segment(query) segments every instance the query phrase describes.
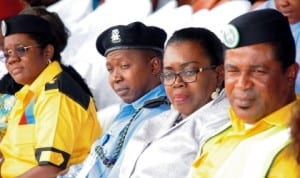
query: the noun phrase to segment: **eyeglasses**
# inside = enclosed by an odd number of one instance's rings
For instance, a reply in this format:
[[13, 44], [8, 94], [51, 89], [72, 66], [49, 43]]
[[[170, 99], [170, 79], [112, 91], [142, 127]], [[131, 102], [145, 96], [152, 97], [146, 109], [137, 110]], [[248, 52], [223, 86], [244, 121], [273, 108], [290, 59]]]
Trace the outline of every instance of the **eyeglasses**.
[[190, 83], [195, 82], [197, 79], [197, 73], [216, 68], [216, 66], [209, 66], [207, 67], [201, 67], [197, 69], [191, 70], [192, 69], [186, 70], [184, 70], [178, 73], [169, 72], [163, 73], [160, 75], [160, 79], [163, 84], [167, 86], [170, 86], [174, 84], [178, 76], [184, 81], [182, 82]]
[[29, 49], [33, 47], [38, 47], [41, 45], [31, 45], [29, 46], [20, 46], [14, 49], [15, 50], [9, 49], [10, 50], [6, 50], [1, 54], [0, 52], [0, 58], [1, 62], [2, 62], [6, 63], [8, 59], [14, 55], [16, 55], [18, 57], [23, 57], [28, 50]]

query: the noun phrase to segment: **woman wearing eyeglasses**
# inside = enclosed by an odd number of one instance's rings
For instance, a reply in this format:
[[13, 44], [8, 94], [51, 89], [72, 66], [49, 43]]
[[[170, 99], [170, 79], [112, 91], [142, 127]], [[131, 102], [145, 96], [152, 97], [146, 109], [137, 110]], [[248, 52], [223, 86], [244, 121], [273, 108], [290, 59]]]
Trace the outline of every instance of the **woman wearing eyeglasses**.
[[[89, 92], [85, 90], [83, 86], [76, 81], [81, 79], [75, 75], [60, 63], [61, 58], [60, 54], [64, 47], [58, 39], [56, 29], [45, 20], [35, 15], [18, 15], [2, 22], [2, 31], [4, 38], [4, 56], [3, 60], [10, 74], [17, 83], [24, 85], [22, 89], [16, 93], [17, 101], [14, 107], [7, 117], [8, 121], [7, 131], [0, 145], [0, 150], [3, 156], [1, 171], [1, 177], [55, 177], [60, 171], [73, 164], [81, 162], [87, 155], [92, 144], [99, 135], [101, 130], [97, 120], [96, 109], [92, 98]], [[61, 39], [66, 39], [66, 33], [62, 33]]]
[[223, 89], [223, 66], [224, 50], [221, 42], [213, 33], [206, 29], [200, 28], [187, 28], [176, 31], [170, 38], [165, 48], [163, 60], [163, 72], [160, 77], [162, 82], [165, 85], [166, 93], [172, 104], [172, 109], [158, 116], [147, 121], [134, 136], [126, 148], [122, 163], [120, 166], [120, 171], [114, 168], [110, 177], [111, 178], [115, 177], [124, 178], [150, 177], [155, 178], [161, 177], [166, 178], [182, 178], [187, 176], [190, 167], [203, 142], [206, 140], [219, 129], [228, 123], [227, 111], [228, 105]]

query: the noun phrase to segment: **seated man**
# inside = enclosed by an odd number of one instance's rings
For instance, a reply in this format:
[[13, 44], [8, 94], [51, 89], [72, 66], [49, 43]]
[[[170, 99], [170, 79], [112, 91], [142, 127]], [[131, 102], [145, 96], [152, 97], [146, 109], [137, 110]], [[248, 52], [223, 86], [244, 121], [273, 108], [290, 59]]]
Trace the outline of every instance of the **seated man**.
[[170, 109], [169, 103], [163, 86], [160, 82], [159, 76], [162, 66], [162, 55], [166, 34], [162, 29], [150, 26], [146, 26], [138, 21], [125, 26], [122, 25], [114, 26], [106, 30], [98, 37], [96, 45], [99, 52], [106, 57], [106, 67], [109, 73], [109, 82], [111, 86], [116, 93], [124, 102], [120, 107], [119, 112], [115, 114], [111, 124], [105, 134], [100, 137], [93, 145], [90, 154], [83, 164], [72, 167], [64, 177], [81, 177], [100, 178], [105, 178], [109, 176], [110, 171], [118, 161], [132, 135], [144, 121], [162, 112]]
[[265, 177], [296, 178], [300, 177], [300, 165], [297, 164], [295, 152], [290, 148], [290, 133], [289, 124], [291, 117], [291, 111], [297, 100], [294, 90], [298, 69], [298, 65], [295, 61], [295, 47], [293, 38], [288, 21], [280, 12], [272, 9], [264, 9], [247, 13], [232, 20], [228, 26], [223, 32], [225, 45], [230, 49], [226, 49], [224, 66], [225, 68], [225, 90], [231, 106], [229, 113], [232, 125], [226, 128], [208, 140], [204, 145], [193, 164], [189, 177], [239, 178], [244, 178], [248, 177], [255, 178]]

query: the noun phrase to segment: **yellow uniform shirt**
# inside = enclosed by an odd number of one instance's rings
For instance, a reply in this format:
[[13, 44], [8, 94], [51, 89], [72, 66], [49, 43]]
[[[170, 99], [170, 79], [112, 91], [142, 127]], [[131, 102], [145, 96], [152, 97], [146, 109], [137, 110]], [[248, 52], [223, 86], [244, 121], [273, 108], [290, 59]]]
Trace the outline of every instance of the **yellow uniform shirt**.
[[98, 122], [94, 103], [91, 97], [83, 91], [83, 89], [71, 78], [69, 74], [63, 71], [58, 62], [52, 62], [38, 77], [30, 86], [24, 86], [20, 91], [16, 93], [17, 101], [12, 111], [8, 116], [8, 123], [7, 132], [0, 145], [1, 151], [5, 159], [1, 168], [1, 177], [16, 177], [21, 174], [38, 165], [44, 165], [49, 164], [54, 165], [63, 169], [73, 164], [82, 162], [89, 152], [91, 145], [101, 133], [101, 129]]
[[[268, 138], [273, 135], [286, 131], [291, 116], [291, 107], [293, 107], [294, 102], [265, 117], [250, 128], [246, 129], [242, 120], [240, 119], [230, 109], [230, 117], [233, 125], [231, 126], [209, 140], [203, 147], [193, 164], [189, 177], [198, 178], [211, 178], [215, 177], [232, 178], [237, 178], [248, 177], [252, 175], [257, 175], [257, 170], [262, 171], [258, 174], [265, 175], [261, 177], [278, 178], [300, 178], [300, 165], [297, 165], [296, 156], [290, 148], [286, 146], [289, 142], [289, 134], [287, 131], [287, 135], [280, 144], [278, 152], [272, 155], [267, 152], [267, 155], [260, 153], [265, 147], [258, 147], [262, 149], [256, 149], [257, 145], [252, 145], [246, 142], [250, 140], [255, 140], [260, 134], [265, 133], [264, 136]], [[270, 164], [260, 166], [260, 160], [264, 160], [266, 156], [270, 156]], [[251, 148], [239, 149], [239, 153], [234, 156], [241, 144], [243, 143]], [[264, 143], [272, 149], [274, 143], [269, 143]], [[218, 176], [218, 173], [224, 169], [225, 174]], [[252, 162], [243, 161], [251, 158]], [[261, 176], [254, 177], [252, 178], [260, 178]], [[229, 159], [231, 164], [227, 164]], [[248, 151], [252, 149], [252, 153]], [[250, 162], [251, 164], [246, 164]]]

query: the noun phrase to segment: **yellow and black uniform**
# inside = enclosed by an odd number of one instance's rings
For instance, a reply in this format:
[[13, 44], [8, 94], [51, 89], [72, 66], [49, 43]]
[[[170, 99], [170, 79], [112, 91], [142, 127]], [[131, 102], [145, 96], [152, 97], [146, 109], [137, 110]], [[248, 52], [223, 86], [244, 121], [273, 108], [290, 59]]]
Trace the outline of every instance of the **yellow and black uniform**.
[[242, 120], [235, 115], [232, 109], [230, 111], [230, 117], [232, 122], [232, 126], [224, 130], [205, 143], [200, 155], [193, 164], [189, 177], [219, 178], [258, 178], [262, 177], [283, 178], [287, 177], [292, 178], [300, 178], [300, 166], [296, 160], [296, 155], [290, 147], [290, 135], [288, 127], [291, 116], [291, 108], [294, 106], [295, 102], [293, 102], [267, 116], [249, 128], [246, 128]]
[[16, 93], [17, 101], [12, 111], [8, 116], [8, 123], [7, 132], [0, 145], [1, 151], [4, 157], [4, 161], [1, 168], [1, 177], [16, 177], [21, 174], [38, 165], [44, 165], [49, 164], [54, 165], [63, 169], [73, 164], [82, 162], [89, 152], [91, 145], [101, 133], [101, 129], [97, 119], [95, 106], [91, 97], [83, 91], [83, 90], [69, 74], [63, 71], [58, 62], [52, 62], [38, 77], [31, 85], [25, 85], [20, 91]]

